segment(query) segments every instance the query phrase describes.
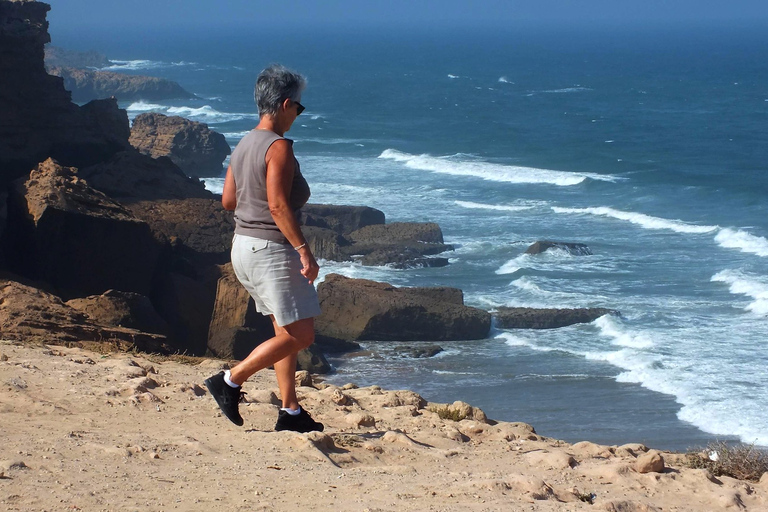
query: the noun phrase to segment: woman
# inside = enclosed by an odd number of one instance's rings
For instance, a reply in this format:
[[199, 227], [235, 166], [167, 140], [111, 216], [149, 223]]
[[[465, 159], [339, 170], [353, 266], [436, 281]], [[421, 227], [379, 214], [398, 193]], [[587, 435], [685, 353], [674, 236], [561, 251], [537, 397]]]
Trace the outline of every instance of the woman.
[[232, 154], [231, 162], [226, 175], [222, 197], [223, 208], [235, 211], [235, 232], [231, 254], [235, 274], [254, 300], [258, 311], [271, 317], [276, 336], [259, 345], [239, 364], [206, 380], [205, 384], [223, 412], [231, 421], [240, 426], [244, 422], [238, 410], [240, 387], [252, 374], [273, 364], [282, 397], [282, 408], [279, 412], [275, 430], [323, 431], [323, 424], [315, 421], [299, 405], [295, 387], [295, 372], [298, 352], [314, 342], [314, 318], [321, 312], [313, 283], [318, 274], [319, 267], [303, 235], [297, 220], [298, 211], [308, 200], [310, 191], [293, 153], [291, 140], [283, 137], [304, 108], [299, 101], [306, 84], [305, 78], [279, 65], [273, 65], [262, 71], [256, 82], [254, 95], [259, 111], [259, 124], [242, 139]]

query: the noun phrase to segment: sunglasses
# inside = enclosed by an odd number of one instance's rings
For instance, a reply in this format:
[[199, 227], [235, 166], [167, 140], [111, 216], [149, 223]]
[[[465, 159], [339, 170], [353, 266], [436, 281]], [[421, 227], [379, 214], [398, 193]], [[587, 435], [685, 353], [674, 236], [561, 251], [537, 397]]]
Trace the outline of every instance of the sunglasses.
[[300, 115], [305, 109], [305, 107], [300, 103], [296, 101], [293, 101], [293, 102], [297, 107], [297, 115]]

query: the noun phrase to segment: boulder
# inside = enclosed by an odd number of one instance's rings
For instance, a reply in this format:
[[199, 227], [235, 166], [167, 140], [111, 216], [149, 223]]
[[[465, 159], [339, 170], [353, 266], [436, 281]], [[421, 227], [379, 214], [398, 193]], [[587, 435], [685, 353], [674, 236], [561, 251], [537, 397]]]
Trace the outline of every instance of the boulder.
[[109, 290], [102, 294], [68, 300], [65, 304], [86, 314], [90, 321], [99, 325], [117, 327], [125, 327], [147, 332], [168, 335], [170, 326], [158, 315], [148, 297], [139, 294], [114, 290]]
[[398, 269], [419, 268], [430, 268], [443, 267], [449, 265], [449, 259], [442, 257], [427, 257], [423, 255], [419, 248], [409, 247], [389, 247], [385, 249], [377, 249], [372, 252], [365, 255], [360, 259], [361, 264], [368, 266], [387, 266]]
[[224, 136], [210, 129], [207, 124], [188, 120], [177, 116], [167, 116], [156, 113], [144, 113], [134, 118], [129, 142], [143, 154], [156, 158], [163, 156], [170, 158], [183, 172], [190, 176], [205, 177], [221, 177], [223, 170], [222, 163], [231, 152], [231, 149]]
[[447, 301], [433, 299], [424, 293], [423, 288], [414, 293], [407, 288], [398, 288], [389, 284], [360, 279], [352, 279], [336, 274], [329, 274], [319, 286], [318, 291], [323, 312], [316, 320], [316, 330], [321, 334], [347, 340], [437, 341], [452, 340], [481, 339], [486, 337], [490, 328], [490, 314], [482, 310]]
[[439, 353], [443, 352], [443, 348], [438, 345], [432, 344], [425, 344], [427, 345], [413, 346], [402, 346], [397, 348], [397, 352], [401, 357], [416, 358], [426, 358], [433, 357]]
[[46, 343], [64, 343], [88, 341], [115, 344], [126, 350], [133, 348], [150, 352], [168, 352], [165, 337], [157, 334], [151, 334], [128, 328], [101, 325], [93, 321], [84, 313], [67, 305], [58, 297], [29, 285], [7, 278], [0, 278], [0, 330], [4, 339], [23, 341], [41, 340]]
[[8, 227], [3, 238], [9, 267], [16, 273], [45, 281], [61, 292], [62, 296], [77, 297], [98, 294], [110, 289], [115, 289], [149, 295], [160, 252], [160, 247], [147, 224], [134, 217], [125, 207], [90, 187], [88, 183], [77, 175], [76, 169], [62, 166], [49, 158], [31, 172], [28, 179], [21, 179], [15, 183], [9, 198]]
[[329, 229], [341, 235], [347, 235], [363, 227], [385, 223], [385, 214], [379, 210], [364, 206], [331, 205], [325, 204], [306, 204], [302, 209], [302, 223], [307, 226], [314, 226]]
[[49, 75], [62, 78], [65, 89], [71, 92], [73, 100], [79, 102], [114, 97], [122, 101], [142, 100], [153, 101], [169, 99], [185, 99], [196, 98], [196, 96], [182, 88], [177, 82], [162, 78], [139, 75], [131, 75], [109, 71], [99, 70], [80, 69], [75, 67], [66, 67], [54, 66], [46, 62]]
[[319, 347], [313, 344], [309, 348], [299, 351], [297, 358], [297, 368], [302, 371], [307, 371], [313, 374], [326, 374], [330, 372], [332, 368]]
[[109, 66], [111, 63], [106, 56], [95, 51], [79, 52], [58, 47], [47, 44], [44, 49], [44, 61], [46, 67], [63, 67], [86, 68], [101, 68]]
[[80, 170], [79, 175], [88, 180], [91, 186], [113, 198], [117, 198], [124, 203], [143, 200], [198, 198], [214, 199], [214, 195], [208, 191], [200, 180], [188, 177], [169, 158], [153, 158], [142, 154], [132, 147], [113, 155], [108, 159]]
[[657, 450], [652, 450], [639, 456], [635, 462], [635, 468], [638, 473], [646, 473], [653, 472], [660, 473], [664, 471], [665, 463], [663, 456]]
[[499, 307], [497, 311], [493, 314], [497, 327], [507, 329], [547, 329], [558, 328], [579, 323], [589, 323], [606, 314], [619, 314], [614, 310], [603, 308], [555, 309], [547, 309], [516, 307]]
[[41, 2], [14, 2], [2, 0], [0, 4], [0, 74], [3, 78], [0, 82], [0, 190], [15, 179], [25, 176], [35, 165], [49, 157], [55, 158], [64, 165], [82, 167], [96, 163], [128, 147], [128, 120], [126, 112], [118, 108], [116, 99], [105, 100], [89, 106], [80, 107], [72, 102], [70, 93], [65, 90], [62, 79], [48, 74], [44, 66], [44, 46], [50, 39], [46, 15], [51, 6]]
[[592, 252], [587, 245], [580, 243], [575, 243], [551, 241], [538, 241], [528, 247], [528, 248], [524, 253], [533, 255], [542, 253], [550, 249], [558, 249], [563, 250], [572, 255], [580, 256], [585, 255], [592, 255]]

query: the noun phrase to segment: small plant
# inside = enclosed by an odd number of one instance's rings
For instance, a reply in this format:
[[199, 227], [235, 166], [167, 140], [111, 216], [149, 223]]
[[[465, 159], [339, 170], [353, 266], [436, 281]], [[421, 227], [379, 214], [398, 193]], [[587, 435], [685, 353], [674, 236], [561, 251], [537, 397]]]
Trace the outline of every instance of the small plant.
[[754, 443], [750, 445], [729, 445], [722, 441], [708, 444], [704, 450], [686, 453], [686, 463], [690, 468], [706, 469], [715, 476], [727, 476], [742, 480], [759, 481], [764, 472], [768, 472], [768, 451], [755, 447]]
[[441, 419], [448, 420], [456, 421], [457, 422], [466, 419], [467, 415], [462, 411], [449, 405], [434, 405], [427, 407], [428, 410], [436, 413]]

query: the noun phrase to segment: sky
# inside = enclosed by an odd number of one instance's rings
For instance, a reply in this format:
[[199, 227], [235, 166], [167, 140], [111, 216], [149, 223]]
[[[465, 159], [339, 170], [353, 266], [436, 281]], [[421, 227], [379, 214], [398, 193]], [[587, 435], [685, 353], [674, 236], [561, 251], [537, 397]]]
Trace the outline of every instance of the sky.
[[599, 25], [632, 26], [655, 25], [674, 26], [694, 23], [713, 24], [768, 24], [768, 0], [374, 0], [295, 0], [288, 2], [277, 0], [137, 0], [124, 1], [85, 0], [47, 0], [53, 6], [48, 18], [53, 26], [94, 26], [124, 28], [174, 26], [196, 28], [203, 27], [216, 28], [249, 26], [289, 31], [321, 27], [362, 27], [366, 26], [422, 28], [426, 29], [466, 27], [511, 27], [523, 25]]

